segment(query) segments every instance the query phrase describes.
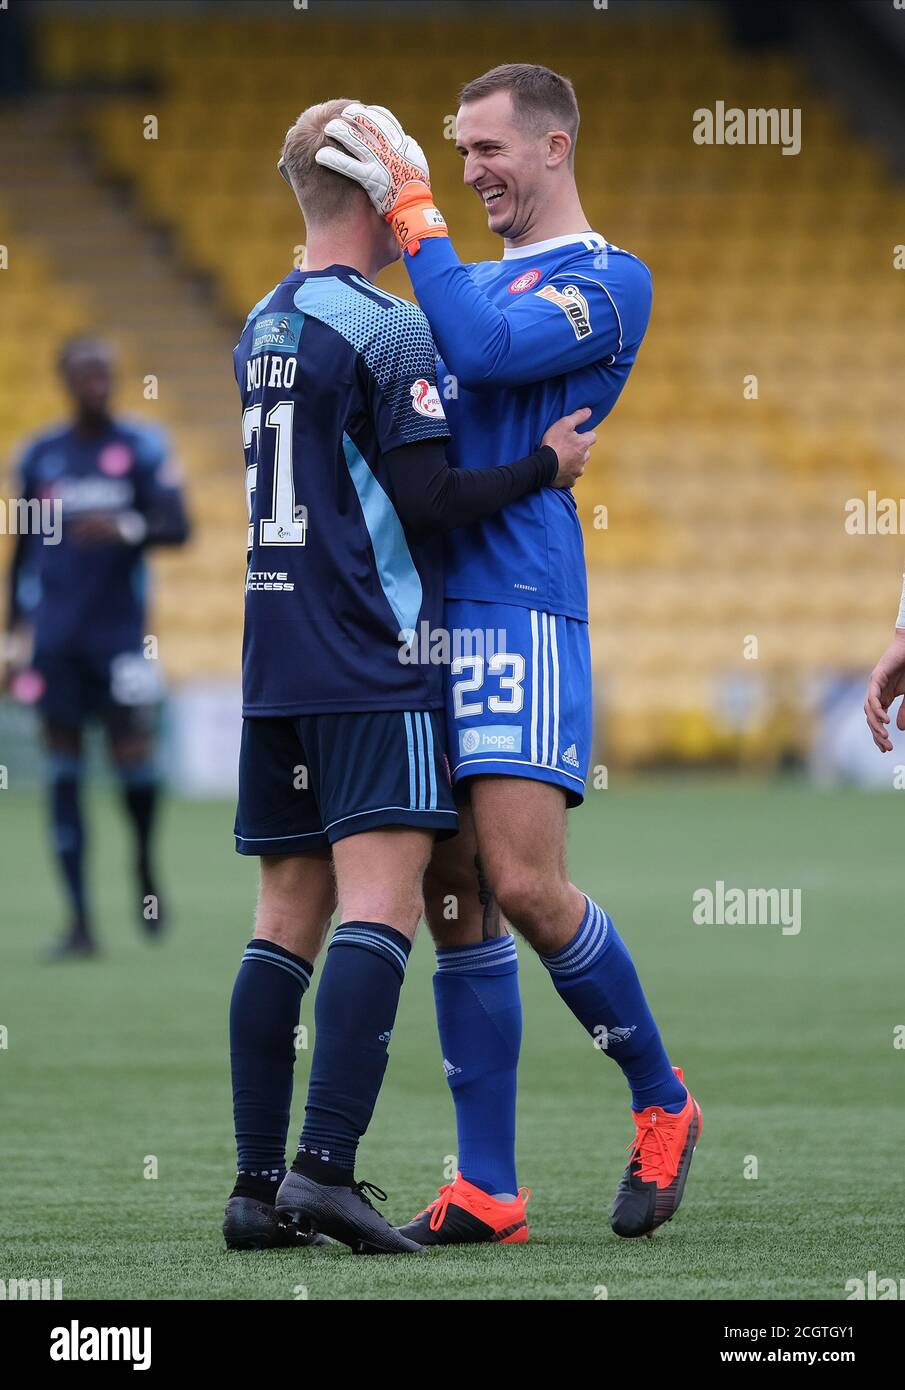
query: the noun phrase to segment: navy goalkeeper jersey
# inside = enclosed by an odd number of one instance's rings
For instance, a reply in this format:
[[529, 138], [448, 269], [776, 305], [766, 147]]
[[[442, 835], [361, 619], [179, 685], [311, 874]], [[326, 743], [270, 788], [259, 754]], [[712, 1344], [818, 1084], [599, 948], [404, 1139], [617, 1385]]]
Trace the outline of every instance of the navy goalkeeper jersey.
[[336, 264], [322, 271], [293, 271], [251, 311], [234, 355], [241, 400], [249, 521], [243, 654], [243, 713], [247, 716], [278, 716], [316, 712], [438, 708], [442, 705], [441, 668], [399, 660], [406, 638], [426, 620], [434, 629], [442, 624], [443, 582], [442, 542], [439, 537], [408, 535], [397, 513], [384, 456], [396, 448], [422, 440], [447, 438], [448, 430], [436, 386], [434, 345], [427, 322], [419, 308], [379, 289], [354, 269]]

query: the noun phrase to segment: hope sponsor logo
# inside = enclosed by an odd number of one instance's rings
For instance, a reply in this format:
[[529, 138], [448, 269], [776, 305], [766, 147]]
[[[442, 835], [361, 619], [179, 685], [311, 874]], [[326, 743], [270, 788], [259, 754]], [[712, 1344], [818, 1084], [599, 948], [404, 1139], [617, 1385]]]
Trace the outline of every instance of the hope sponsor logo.
[[479, 753], [520, 753], [522, 749], [522, 729], [518, 726], [499, 725], [468, 729], [460, 732], [459, 737], [460, 756], [472, 756]]
[[274, 352], [293, 353], [297, 351], [304, 317], [301, 313], [276, 313], [260, 316], [255, 320], [251, 353]]
[[508, 292], [511, 294], [518, 294], [523, 293], [531, 289], [539, 282], [542, 277], [541, 269], [533, 268], [518, 276], [508, 285]]
[[588, 301], [576, 285], [566, 285], [561, 291], [549, 285], [536, 292], [540, 296], [563, 310], [570, 322], [577, 339], [582, 339], [591, 333], [591, 328]]
[[444, 419], [445, 415], [436, 385], [420, 377], [413, 383], [410, 389], [413, 409], [418, 413], [430, 419]]

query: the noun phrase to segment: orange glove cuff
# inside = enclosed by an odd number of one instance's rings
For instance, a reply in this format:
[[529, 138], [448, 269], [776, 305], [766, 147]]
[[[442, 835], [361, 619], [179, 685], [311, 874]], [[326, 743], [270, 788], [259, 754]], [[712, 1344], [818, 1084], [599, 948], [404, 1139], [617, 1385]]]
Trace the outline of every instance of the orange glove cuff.
[[403, 251], [408, 250], [410, 254], [417, 254], [421, 240], [431, 237], [448, 236], [448, 228], [442, 215], [433, 203], [430, 189], [424, 182], [412, 182], [405, 190], [387, 217]]

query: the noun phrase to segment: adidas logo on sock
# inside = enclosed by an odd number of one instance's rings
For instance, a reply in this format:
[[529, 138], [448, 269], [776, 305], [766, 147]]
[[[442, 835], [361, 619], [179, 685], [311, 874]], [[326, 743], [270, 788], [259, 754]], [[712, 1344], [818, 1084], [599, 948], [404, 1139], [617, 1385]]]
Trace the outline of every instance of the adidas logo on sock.
[[461, 1074], [461, 1067], [455, 1066], [445, 1058], [443, 1060], [443, 1068], [445, 1076], [448, 1078], [454, 1075]]
[[576, 745], [574, 742], [561, 755], [563, 763], [576, 768], [579, 766], [579, 762]]

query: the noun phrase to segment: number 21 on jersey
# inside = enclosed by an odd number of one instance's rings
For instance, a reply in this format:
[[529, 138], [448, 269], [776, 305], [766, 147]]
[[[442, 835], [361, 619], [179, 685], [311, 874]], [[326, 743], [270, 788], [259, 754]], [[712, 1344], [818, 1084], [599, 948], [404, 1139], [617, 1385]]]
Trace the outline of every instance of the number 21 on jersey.
[[[269, 515], [259, 518], [258, 543], [263, 546], [304, 546], [306, 542], [307, 522], [307, 507], [296, 503], [293, 461], [293, 429], [295, 401], [279, 401], [268, 412], [263, 426], [274, 433], [272, 490]], [[246, 495], [249, 515], [248, 548], [252, 548], [255, 538], [254, 504], [261, 458], [262, 432], [262, 406], [258, 404], [247, 407], [243, 414], [243, 442], [246, 460]]]

